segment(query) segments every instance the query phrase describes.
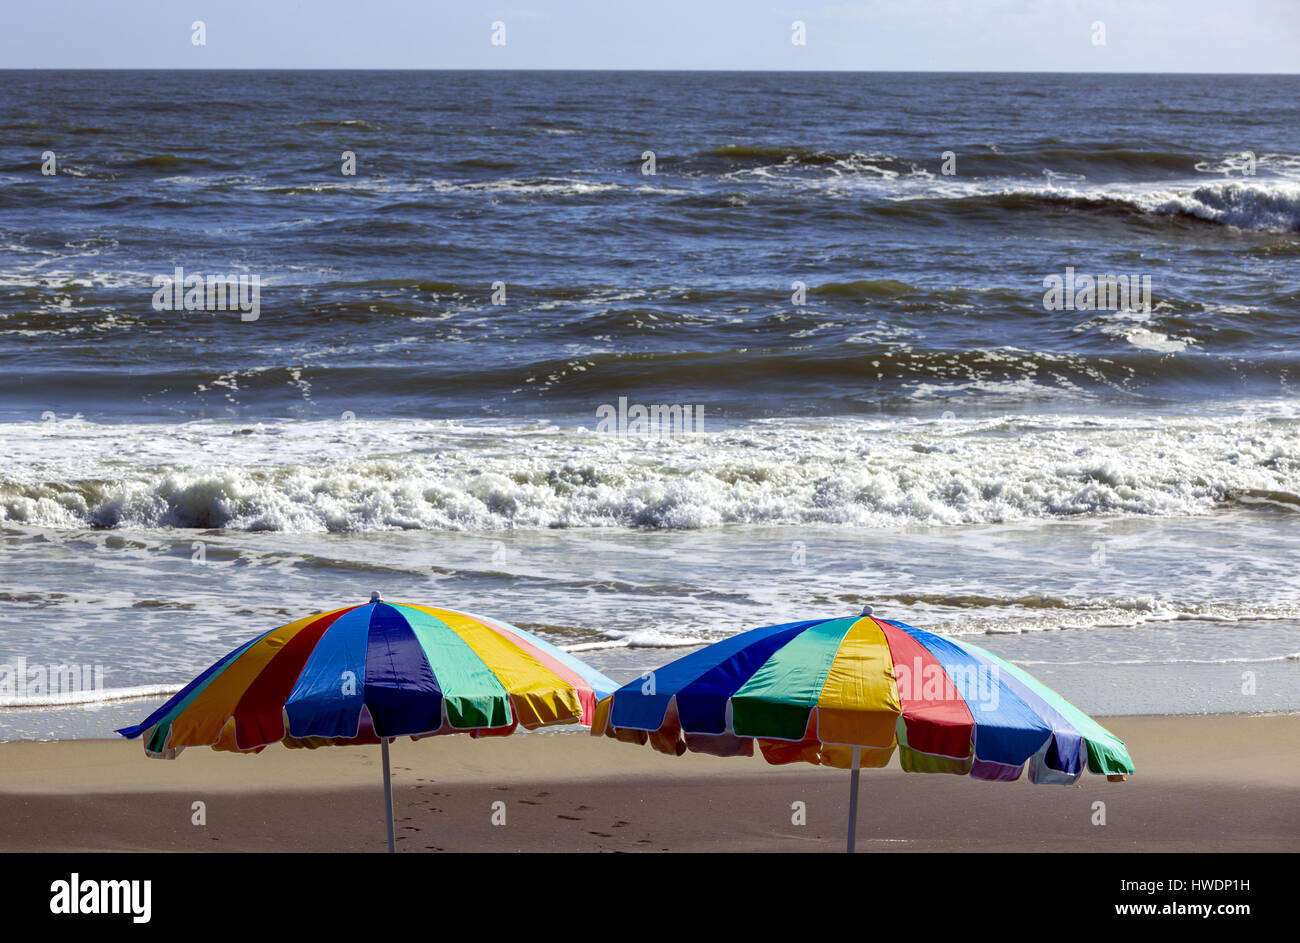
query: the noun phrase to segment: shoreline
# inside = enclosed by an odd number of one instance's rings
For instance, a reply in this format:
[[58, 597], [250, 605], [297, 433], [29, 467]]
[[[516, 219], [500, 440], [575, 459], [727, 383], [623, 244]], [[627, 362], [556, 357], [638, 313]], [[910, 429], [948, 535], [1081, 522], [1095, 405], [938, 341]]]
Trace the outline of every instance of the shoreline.
[[[585, 734], [480, 739], [456, 736], [396, 741], [391, 750], [399, 851], [746, 851], [761, 852], [842, 851], [845, 834], [849, 777], [842, 771], [800, 764], [772, 767], [760, 758], [672, 757]], [[967, 777], [905, 773], [896, 765], [863, 771], [858, 848], [875, 851], [1300, 851], [1300, 714], [1291, 714], [1130, 716], [1097, 719], [1127, 742], [1138, 773], [1121, 785], [1088, 774], [1071, 787], [969, 781]], [[20, 741], [0, 743], [0, 851], [384, 851], [384, 819], [379, 750], [362, 747], [289, 750], [278, 745], [249, 758], [194, 748], [175, 761], [149, 760], [135, 741]], [[204, 802], [206, 825], [192, 825], [194, 802]], [[793, 823], [797, 802], [805, 803], [806, 825]], [[1098, 801], [1105, 803], [1106, 825], [1094, 824]], [[493, 825], [493, 814], [505, 813], [505, 825]]]

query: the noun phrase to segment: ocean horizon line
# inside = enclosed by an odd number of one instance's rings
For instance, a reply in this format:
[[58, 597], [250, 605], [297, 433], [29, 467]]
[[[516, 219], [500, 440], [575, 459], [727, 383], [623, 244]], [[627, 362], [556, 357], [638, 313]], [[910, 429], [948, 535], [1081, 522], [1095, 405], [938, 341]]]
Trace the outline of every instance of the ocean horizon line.
[[677, 68], [673, 69], [630, 67], [557, 68], [549, 67], [513, 68], [445, 67], [404, 67], [378, 68], [366, 66], [328, 66], [259, 67], [201, 66], [184, 67], [166, 66], [133, 67], [119, 66], [40, 66], [36, 67], [0, 67], [0, 73], [83, 72], [146, 73], [150, 72], [241, 73], [294, 73], [317, 72], [400, 73], [424, 72], [441, 73], [526, 74], [535, 73], [571, 74], [590, 73], [649, 74], [762, 75], [956, 75], [1015, 76], [1036, 75], [1119, 76], [1190, 76], [1287, 78], [1300, 76], [1300, 70], [1285, 72], [1254, 71], [1248, 72], [1225, 71], [1093, 70], [989, 70], [967, 69], [943, 70], [921, 69], [849, 69]]

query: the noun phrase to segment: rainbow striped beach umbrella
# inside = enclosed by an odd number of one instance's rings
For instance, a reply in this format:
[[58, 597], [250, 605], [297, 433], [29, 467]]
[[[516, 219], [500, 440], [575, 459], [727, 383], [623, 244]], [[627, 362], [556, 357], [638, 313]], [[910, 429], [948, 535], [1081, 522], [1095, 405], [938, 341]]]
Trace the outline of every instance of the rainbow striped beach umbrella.
[[258, 752], [276, 741], [292, 747], [381, 743], [386, 801], [389, 852], [395, 850], [389, 747], [392, 738], [464, 733], [477, 737], [511, 735], [516, 729], [591, 722], [596, 702], [617, 686], [588, 665], [534, 635], [507, 623], [450, 609], [384, 601], [374, 592], [369, 603], [311, 615], [274, 629], [238, 647], [206, 670], [141, 723], [116, 731], [129, 739], [143, 736], [147, 754], [171, 759], [191, 745], [244, 753]]
[[591, 731], [679, 756], [687, 750], [720, 756], [753, 755], [755, 744], [769, 763], [807, 762], [852, 770], [847, 851], [854, 851], [859, 768], [887, 766], [896, 749], [905, 771], [955, 774], [996, 781], [1018, 780], [1027, 764], [1032, 783], [1073, 784], [1087, 770], [1120, 782], [1135, 770], [1121, 740], [1022, 669], [972, 644], [873, 616], [868, 606], [859, 617], [819, 619], [758, 628], [718, 642], [659, 668], [624, 686], [598, 704]]

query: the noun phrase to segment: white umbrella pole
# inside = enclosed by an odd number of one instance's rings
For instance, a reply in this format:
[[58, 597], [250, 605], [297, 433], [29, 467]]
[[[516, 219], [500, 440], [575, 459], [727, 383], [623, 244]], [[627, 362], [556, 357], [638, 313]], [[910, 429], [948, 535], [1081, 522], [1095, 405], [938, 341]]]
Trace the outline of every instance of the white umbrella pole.
[[395, 853], [395, 843], [394, 812], [392, 790], [390, 766], [389, 745], [389, 738], [381, 738], [381, 746], [383, 765], [383, 774], [386, 804], [387, 833], [388, 853]]
[[847, 843], [847, 853], [851, 854], [855, 853], [856, 828], [860, 770], [860, 747], [855, 745], [852, 749], [852, 764]]

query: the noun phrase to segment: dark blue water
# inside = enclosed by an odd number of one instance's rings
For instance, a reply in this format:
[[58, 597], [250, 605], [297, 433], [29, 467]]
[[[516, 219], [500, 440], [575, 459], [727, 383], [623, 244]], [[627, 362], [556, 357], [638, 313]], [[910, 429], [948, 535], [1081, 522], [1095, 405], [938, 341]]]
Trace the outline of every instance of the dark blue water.
[[[737, 73], [9, 72], [0, 78], [0, 407], [10, 419], [81, 415], [88, 419], [406, 417], [590, 418], [597, 405], [624, 393], [648, 402], [704, 403], [714, 417], [1046, 409], [1162, 409], [1210, 400], [1283, 398], [1300, 365], [1300, 77]], [[257, 275], [263, 284], [257, 321], [224, 311], [154, 311], [151, 280], [179, 266], [188, 273]], [[1044, 310], [1044, 278], [1067, 270], [1151, 278], [1150, 312]], [[58, 175], [40, 174], [43, 151], [57, 154]], [[341, 152], [356, 153], [356, 176], [341, 174]], [[655, 153], [656, 174], [643, 174], [644, 151]], [[806, 285], [805, 304], [792, 303], [795, 281]], [[494, 282], [505, 283], [504, 304], [492, 304]]]

